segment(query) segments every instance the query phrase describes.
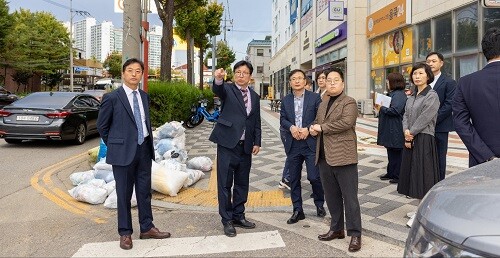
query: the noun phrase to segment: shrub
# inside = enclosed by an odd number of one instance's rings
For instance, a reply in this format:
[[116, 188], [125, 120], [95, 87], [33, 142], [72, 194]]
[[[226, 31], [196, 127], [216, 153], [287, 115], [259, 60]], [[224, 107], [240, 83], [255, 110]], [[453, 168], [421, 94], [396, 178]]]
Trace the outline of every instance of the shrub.
[[213, 97], [214, 95], [211, 90], [207, 89], [201, 91], [194, 86], [185, 82], [172, 82], [150, 81], [148, 87], [148, 92], [151, 99], [150, 112], [152, 126], [156, 127], [171, 121], [185, 121], [191, 114], [191, 108], [193, 104], [197, 104], [200, 97], [209, 99], [209, 107], [213, 107]]

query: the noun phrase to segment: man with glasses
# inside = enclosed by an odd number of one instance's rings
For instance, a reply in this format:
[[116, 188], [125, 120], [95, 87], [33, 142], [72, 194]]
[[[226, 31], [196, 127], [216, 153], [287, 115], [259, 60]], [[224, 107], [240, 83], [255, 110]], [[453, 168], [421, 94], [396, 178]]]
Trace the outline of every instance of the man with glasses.
[[222, 68], [215, 71], [215, 75], [212, 90], [222, 101], [221, 113], [211, 134], [209, 140], [217, 144], [217, 175], [219, 212], [225, 235], [232, 238], [237, 234], [234, 227], [249, 228], [255, 228], [255, 223], [246, 220], [244, 211], [249, 189], [249, 176], [251, 167], [252, 155], [258, 154], [261, 146], [261, 132], [260, 99], [257, 93], [248, 87], [254, 67], [248, 61], [239, 61], [234, 66], [234, 83], [224, 83], [225, 72]]
[[284, 97], [281, 103], [280, 118], [280, 129], [283, 133], [285, 150], [287, 157], [286, 161], [290, 178], [291, 196], [293, 207], [293, 213], [286, 223], [293, 224], [306, 218], [302, 206], [301, 179], [301, 172], [304, 161], [306, 162], [307, 174], [307, 179], [311, 182], [314, 201], [317, 211], [317, 216], [323, 217], [327, 214], [324, 208], [324, 195], [318, 168], [315, 163], [316, 139], [309, 135], [309, 128], [314, 120], [321, 100], [319, 94], [308, 91], [305, 88], [307, 75], [301, 70], [297, 69], [291, 71], [289, 75], [289, 81], [293, 92]]

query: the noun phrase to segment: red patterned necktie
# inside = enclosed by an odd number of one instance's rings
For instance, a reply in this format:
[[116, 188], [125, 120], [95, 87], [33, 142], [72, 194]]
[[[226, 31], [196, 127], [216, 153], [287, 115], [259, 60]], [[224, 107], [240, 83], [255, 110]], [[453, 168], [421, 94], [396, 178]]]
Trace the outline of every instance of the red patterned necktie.
[[248, 89], [239, 89], [241, 90], [244, 102], [246, 108], [248, 108]]

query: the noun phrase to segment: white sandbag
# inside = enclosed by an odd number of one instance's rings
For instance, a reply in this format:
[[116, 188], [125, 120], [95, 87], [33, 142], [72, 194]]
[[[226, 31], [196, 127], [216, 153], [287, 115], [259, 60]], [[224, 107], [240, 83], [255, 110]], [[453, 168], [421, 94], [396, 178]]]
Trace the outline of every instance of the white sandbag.
[[190, 159], [187, 163], [187, 168], [191, 169], [200, 170], [204, 172], [207, 172], [212, 170], [212, 167], [213, 163], [211, 159], [205, 156], [200, 156], [202, 157], [197, 157]]
[[93, 166], [94, 170], [107, 170], [112, 171], [112, 165], [106, 163], [106, 159], [105, 157], [103, 158]]
[[171, 159], [167, 159], [169, 160], [162, 160], [159, 164], [166, 168], [169, 172], [170, 170], [185, 171], [186, 169], [186, 165], [178, 162], [178, 161]]
[[179, 191], [183, 186], [188, 177], [188, 174], [184, 172], [176, 170], [168, 170], [164, 167], [157, 163], [153, 161], [152, 164], [152, 189], [161, 193], [166, 194], [170, 196], [176, 196]]
[[102, 187], [105, 189], [106, 189], [108, 196], [115, 190], [116, 186], [116, 181], [114, 180], [112, 181], [111, 181], [107, 183]]
[[95, 170], [94, 173], [94, 177], [97, 179], [101, 179], [108, 183], [114, 180], [114, 178], [113, 171], [107, 170]]
[[172, 121], [170, 122], [165, 124], [160, 127], [158, 131], [159, 133], [158, 135], [160, 139], [170, 138], [174, 138], [184, 133], [185, 129], [182, 125], [182, 123], [177, 121]]
[[183, 131], [183, 133], [177, 136], [172, 139], [173, 140], [173, 144], [175, 148], [183, 150], [184, 149], [185, 149], [186, 134]]
[[96, 187], [102, 188], [104, 189], [105, 184], [106, 186], [106, 182], [102, 179], [94, 179], [96, 178], [85, 181], [81, 182], [80, 185], [84, 184], [88, 184]]
[[[117, 196], [116, 189], [112, 191], [106, 199], [104, 203], [104, 206], [107, 208], [113, 209], [117, 209]], [[134, 189], [131, 200], [131, 207], [133, 207], [137, 206], [137, 202], [136, 198], [135, 187]]]
[[157, 150], [156, 149], [154, 153], [155, 155], [155, 161], [158, 162], [162, 161], [164, 159], [162, 155], [161, 156]]
[[177, 161], [180, 163], [186, 163], [188, 156], [187, 151], [183, 149], [171, 149], [164, 153], [163, 158], [163, 159], [167, 160], [168, 159], [172, 159]]
[[87, 181], [95, 178], [94, 174], [94, 170], [91, 170], [83, 172], [78, 172], [72, 173], [69, 177], [73, 185], [76, 186], [85, 181]]
[[92, 204], [99, 204], [103, 203], [106, 199], [107, 195], [107, 191], [103, 188], [95, 186], [91, 184], [80, 184], [72, 189], [68, 190], [69, 194], [74, 198], [79, 201], [86, 202]]
[[203, 171], [200, 170], [188, 169], [184, 172], [188, 174], [188, 177], [185, 183], [184, 182], [184, 187], [186, 188], [194, 184], [201, 179], [205, 175]]

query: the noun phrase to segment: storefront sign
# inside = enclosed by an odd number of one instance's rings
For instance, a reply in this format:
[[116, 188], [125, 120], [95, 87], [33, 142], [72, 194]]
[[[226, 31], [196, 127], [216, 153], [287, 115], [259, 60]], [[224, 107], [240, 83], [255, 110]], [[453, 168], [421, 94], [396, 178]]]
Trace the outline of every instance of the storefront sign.
[[371, 61], [371, 65], [372, 69], [380, 68], [384, 66], [384, 57], [383, 53], [384, 49], [384, 37], [379, 37], [371, 41], [371, 50], [372, 54]]
[[367, 38], [371, 38], [376, 36], [381, 35], [387, 32], [411, 23], [411, 0], [397, 0], [376, 12], [367, 17], [366, 25], [367, 27]]
[[318, 38], [315, 42], [315, 52], [317, 53], [337, 43], [346, 39], [347, 37], [347, 22], [343, 22], [343, 23], [324, 35]]
[[330, 1], [329, 4], [329, 20], [332, 21], [343, 21], [344, 19], [344, 2], [342, 1]]

